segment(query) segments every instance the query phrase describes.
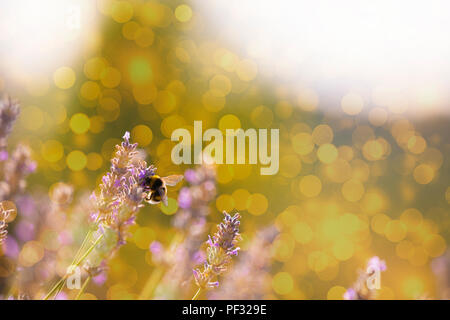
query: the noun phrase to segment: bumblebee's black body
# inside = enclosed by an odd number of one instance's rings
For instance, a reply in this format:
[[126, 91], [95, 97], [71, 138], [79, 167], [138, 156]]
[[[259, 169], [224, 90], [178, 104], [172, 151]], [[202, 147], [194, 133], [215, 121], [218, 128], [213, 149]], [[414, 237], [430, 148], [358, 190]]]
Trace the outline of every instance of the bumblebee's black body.
[[163, 186], [163, 182], [161, 178], [159, 176], [155, 175], [154, 176], [148, 177], [145, 180], [145, 189], [147, 190], [151, 190], [156, 191], [156, 189], [162, 186]]
[[144, 188], [147, 193], [147, 195], [145, 199], [148, 203], [152, 204], [156, 204], [162, 202], [167, 206], [167, 189], [166, 185], [173, 186], [183, 179], [183, 175], [174, 175], [162, 178], [157, 175], [145, 178], [144, 184]]
[[163, 181], [159, 176], [155, 175], [151, 177], [147, 177], [145, 181], [145, 189], [148, 193], [146, 200], [155, 203], [160, 203], [165, 194], [166, 193], [166, 189], [165, 185]]

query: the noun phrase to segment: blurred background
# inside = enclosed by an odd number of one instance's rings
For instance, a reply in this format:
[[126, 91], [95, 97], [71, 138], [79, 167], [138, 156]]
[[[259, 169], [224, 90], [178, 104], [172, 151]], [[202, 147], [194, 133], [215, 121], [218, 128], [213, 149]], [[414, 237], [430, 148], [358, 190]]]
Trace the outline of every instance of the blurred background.
[[[23, 143], [31, 147], [38, 168], [28, 179], [27, 192], [49, 198], [55, 185], [63, 181], [74, 187], [74, 204], [97, 187], [103, 174], [109, 169], [111, 155], [126, 130], [131, 132], [131, 140], [145, 150], [148, 162], [155, 165], [161, 175], [182, 174], [189, 167], [172, 165], [170, 153], [174, 143], [169, 140], [173, 130], [184, 127], [192, 132], [194, 120], [202, 120], [204, 128], [280, 128], [280, 169], [276, 176], [261, 176], [258, 165], [217, 165], [217, 197], [210, 202], [211, 213], [208, 220], [212, 231], [220, 220], [222, 210], [241, 212], [242, 251], [258, 230], [275, 223], [279, 233], [268, 250], [271, 258], [263, 299], [341, 299], [369, 258], [376, 255], [385, 260], [388, 268], [382, 275], [379, 299], [440, 298], [445, 287], [432, 268], [433, 262], [446, 252], [450, 238], [450, 161], [450, 92], [450, 45], [448, 41], [450, 6], [446, 1], [300, 1], [235, 1], [53, 0], [34, 1], [22, 0], [0, 4], [0, 91], [21, 101], [21, 112], [8, 145]], [[155, 239], [167, 245], [175, 232], [171, 222], [178, 210], [175, 200], [167, 206], [146, 206], [141, 210], [131, 238], [110, 263], [107, 282], [91, 288], [84, 298], [137, 299], [155, 265], [149, 246]], [[58, 232], [58, 224], [67, 224], [68, 216], [39, 227], [23, 218], [19, 204], [17, 217], [10, 227], [11, 236], [2, 258], [16, 261], [20, 269], [36, 267], [48, 252], [56, 257], [55, 272], [36, 268], [29, 277], [46, 274], [46, 280], [66, 269], [62, 262], [72, 254]], [[75, 204], [70, 222], [84, 219], [87, 213]], [[9, 264], [3, 260], [0, 277], [10, 276]], [[176, 200], [180, 186], [169, 190], [169, 197]], [[444, 274], [449, 278], [448, 260]], [[30, 198], [27, 204], [38, 202]]]

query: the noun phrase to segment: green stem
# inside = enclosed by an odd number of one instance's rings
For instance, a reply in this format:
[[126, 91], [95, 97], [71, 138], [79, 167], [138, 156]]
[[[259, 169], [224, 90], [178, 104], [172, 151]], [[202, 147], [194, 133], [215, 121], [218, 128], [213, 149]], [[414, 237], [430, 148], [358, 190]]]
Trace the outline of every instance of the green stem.
[[83, 241], [75, 256], [73, 260], [71, 264], [72, 266], [81, 254], [86, 244], [90, 239], [94, 229], [90, 228]]
[[[71, 266], [72, 269], [78, 267], [87, 257], [93, 250], [100, 241], [103, 238], [104, 234], [101, 234], [97, 239], [86, 252], [78, 261], [75, 265]], [[55, 298], [62, 290], [64, 286], [62, 285], [61, 285], [55, 295]], [[65, 277], [67, 277], [66, 275]]]
[[9, 289], [8, 293], [6, 297], [9, 298], [9, 297], [13, 296], [13, 295], [15, 288], [15, 284], [18, 280], [17, 281], [18, 276], [18, 272], [16, 267], [16, 270], [14, 272], [13, 279]]
[[[67, 272], [55, 285], [51, 290], [44, 298], [44, 300], [47, 300], [54, 294], [55, 297], [60, 293], [63, 287], [63, 285], [68, 276]], [[74, 268], [80, 265], [84, 260], [93, 250], [103, 237], [105, 235], [103, 234], [102, 233], [86, 252], [76, 263], [71, 265], [70, 268]]]
[[66, 274], [65, 276], [61, 278], [47, 294], [43, 299], [43, 300], [47, 300], [52, 296], [54, 292], [56, 292], [61, 285], [64, 284], [64, 283], [66, 279]]
[[155, 289], [162, 277], [164, 273], [163, 267], [159, 266], [153, 270], [153, 271], [146, 283], [139, 297], [139, 300], [145, 300], [150, 299]]
[[79, 266], [84, 260], [93, 250], [100, 241], [104, 236], [104, 234], [101, 234], [97, 239], [87, 251], [74, 266], [75, 267]]
[[90, 274], [86, 279], [78, 293], [75, 299], [75, 300], [79, 300], [81, 296], [85, 290], [88, 284], [91, 279], [91, 278]]
[[200, 286], [197, 291], [193, 297], [192, 300], [196, 300], [198, 297], [201, 291], [201, 290]]
[[[71, 266], [74, 264], [84, 248], [85, 245], [92, 234], [93, 230], [93, 228], [90, 228], [77, 252], [76, 253], [70, 265]], [[44, 300], [48, 300], [53, 293], [57, 290], [66, 279], [67, 278], [67, 274], [65, 274], [52, 288], [47, 294], [44, 298]]]

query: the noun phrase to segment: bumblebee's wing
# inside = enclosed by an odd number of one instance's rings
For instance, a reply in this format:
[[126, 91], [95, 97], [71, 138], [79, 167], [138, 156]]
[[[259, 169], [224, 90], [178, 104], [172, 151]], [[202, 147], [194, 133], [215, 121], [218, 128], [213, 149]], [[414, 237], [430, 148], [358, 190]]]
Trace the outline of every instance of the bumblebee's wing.
[[162, 179], [166, 184], [166, 185], [170, 186], [174, 186], [180, 182], [183, 178], [183, 175], [169, 175], [171, 176], [163, 177]]

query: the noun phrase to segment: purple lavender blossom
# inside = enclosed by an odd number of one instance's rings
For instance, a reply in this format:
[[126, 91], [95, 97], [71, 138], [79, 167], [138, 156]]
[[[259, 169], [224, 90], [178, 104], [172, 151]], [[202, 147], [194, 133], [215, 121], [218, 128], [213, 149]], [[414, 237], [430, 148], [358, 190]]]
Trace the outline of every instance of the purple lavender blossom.
[[32, 196], [25, 194], [26, 195], [22, 195], [18, 196], [15, 202], [21, 214], [21, 216], [28, 217], [32, 217], [35, 213], [37, 209], [37, 205], [35, 200]]
[[14, 259], [18, 257], [20, 250], [19, 246], [17, 242], [12, 236], [8, 236], [5, 241], [4, 244], [4, 251], [5, 255], [11, 258], [15, 258]]
[[104, 272], [102, 272], [96, 276], [92, 278], [93, 282], [98, 286], [100, 286], [104, 284], [106, 282], [107, 278], [106, 272], [102, 271]]
[[9, 153], [5, 150], [1, 150], [0, 153], [0, 162], [6, 161], [9, 157]]
[[197, 184], [198, 181], [196, 171], [192, 169], [189, 169], [185, 171], [185, 178], [188, 183], [193, 184]]
[[438, 294], [440, 299], [450, 300], [450, 250], [447, 250], [443, 255], [434, 259], [431, 263], [431, 268], [437, 279]]
[[179, 193], [178, 202], [180, 210], [175, 217], [174, 222], [175, 227], [182, 230], [190, 229], [190, 226], [199, 222], [204, 223], [205, 218], [209, 213], [209, 204], [216, 196], [216, 186], [215, 182], [216, 174], [216, 170], [214, 166], [205, 164], [193, 170], [192, 168], [185, 171], [185, 179], [190, 185], [181, 189]]
[[135, 159], [137, 152], [137, 144], [131, 144], [129, 141], [129, 134], [127, 131], [123, 137], [124, 141], [120, 145], [116, 146], [116, 151], [114, 156], [111, 160], [111, 166], [110, 171], [103, 176], [99, 194], [92, 193], [92, 199], [97, 209], [92, 216], [95, 220], [117, 228], [122, 224], [129, 220], [133, 215], [142, 205], [143, 198], [145, 197], [144, 186], [145, 178], [154, 175], [155, 168], [152, 166], [147, 167], [146, 162], [140, 159]]
[[25, 220], [21, 220], [16, 226], [15, 229], [15, 233], [18, 239], [23, 242], [29, 241], [34, 239], [35, 237], [35, 225], [30, 222]]
[[240, 249], [235, 247], [239, 234], [240, 216], [237, 212], [232, 218], [228, 213], [224, 212], [225, 217], [223, 222], [218, 225], [218, 230], [211, 240], [210, 237], [208, 241], [211, 247], [219, 247], [223, 249], [228, 255], [237, 255], [237, 251]]
[[162, 244], [158, 241], [154, 241], [150, 244], [149, 248], [152, 254], [155, 255], [159, 255], [163, 252], [163, 248]]
[[344, 296], [343, 296], [345, 300], [358, 300], [358, 296], [356, 292], [353, 288], [349, 288], [344, 294]]
[[183, 209], [187, 209], [191, 206], [192, 202], [191, 194], [190, 193], [188, 188], [186, 187], [185, 187], [180, 190], [178, 198], [178, 203], [179, 207]]
[[218, 281], [214, 279], [228, 269], [227, 268], [231, 261], [232, 256], [237, 255], [239, 248], [235, 246], [240, 236], [239, 234], [240, 216], [237, 212], [233, 217], [224, 211], [224, 220], [218, 226], [218, 231], [211, 237], [208, 240], [207, 258], [204, 264], [203, 272], [198, 269], [193, 269], [194, 278], [196, 283], [199, 288], [213, 288], [218, 286]]
[[68, 300], [68, 297], [66, 293], [64, 292], [60, 292], [55, 298], [55, 300]]
[[73, 243], [73, 238], [71, 234], [67, 231], [63, 231], [59, 233], [58, 237], [58, 241], [63, 245], [69, 245]]
[[377, 270], [381, 271], [385, 271], [386, 269], [386, 265], [385, 261], [380, 259], [378, 256], [373, 256], [369, 261], [367, 267], [367, 269]]

